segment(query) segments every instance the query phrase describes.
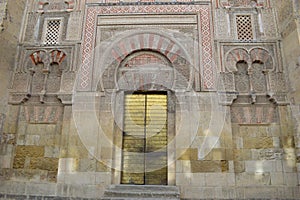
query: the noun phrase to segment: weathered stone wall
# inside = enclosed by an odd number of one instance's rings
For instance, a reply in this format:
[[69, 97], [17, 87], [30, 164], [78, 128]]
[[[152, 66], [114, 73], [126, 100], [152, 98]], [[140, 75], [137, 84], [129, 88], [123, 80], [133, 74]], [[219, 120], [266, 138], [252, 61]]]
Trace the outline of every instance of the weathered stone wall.
[[[15, 137], [9, 132], [4, 131], [4, 123], [10, 117], [9, 113], [7, 116], [8, 108], [7, 102], [8, 100], [8, 89], [10, 85], [10, 78], [15, 67], [17, 50], [18, 45], [18, 41], [21, 29], [24, 11], [26, 6], [25, 1], [11, 1], [0, 1], [0, 24], [1, 28], [0, 33], [0, 44], [1, 48], [0, 53], [0, 78], [1, 82], [0, 87], [0, 144], [1, 149], [0, 152], [0, 157], [1, 179], [3, 179], [3, 173], [2, 168], [12, 168], [11, 162], [13, 151], [14, 139]], [[13, 125], [12, 129], [16, 129], [17, 127]]]
[[279, 31], [282, 37], [282, 51], [284, 55], [284, 64], [289, 82], [289, 96], [291, 112], [293, 116], [294, 124], [294, 132], [296, 152], [295, 151], [296, 156], [298, 171], [298, 182], [299, 180], [299, 171], [300, 141], [299, 143], [300, 125], [300, 89], [299, 82], [298, 78], [300, 74], [299, 61], [300, 63], [300, 24], [299, 20], [300, 12], [300, 8], [299, 1], [289, 0], [291, 1], [274, 1], [273, 3], [277, 10], [278, 16], [278, 22]]
[[14, 69], [15, 63], [15, 57], [17, 52], [16, 50], [21, 29], [20, 28], [22, 24], [23, 17], [25, 6], [25, 1], [0, 1], [0, 22], [1, 30], [0, 35], [1, 33], [0, 41], [1, 47], [1, 55], [0, 68], [1, 72], [0, 74], [2, 83], [1, 84], [0, 103], [1, 101], [0, 112], [1, 114], [5, 114], [7, 110], [7, 106], [6, 103], [8, 98], [8, 94], [9, 80], [11, 73]]

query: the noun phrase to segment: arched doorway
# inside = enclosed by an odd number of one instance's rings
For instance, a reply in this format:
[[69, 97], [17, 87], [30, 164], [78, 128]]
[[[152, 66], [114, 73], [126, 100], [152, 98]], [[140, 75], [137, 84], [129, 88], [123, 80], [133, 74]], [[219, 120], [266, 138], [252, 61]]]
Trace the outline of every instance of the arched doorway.
[[125, 107], [124, 124], [122, 148], [122, 170], [121, 183], [124, 184], [167, 185], [167, 147], [168, 143], [167, 130], [167, 92], [136, 92], [134, 93], [125, 94]]
[[175, 179], [169, 175], [174, 173], [173, 169], [170, 170], [172, 164], [169, 163], [170, 155], [174, 150], [169, 146], [170, 135], [174, 134], [174, 127], [169, 124], [169, 120], [174, 118], [174, 109], [170, 109], [169, 104], [172, 94], [171, 90], [174, 80], [174, 71], [168, 59], [156, 51], [143, 50], [135, 52], [125, 58], [121, 63], [116, 75], [116, 81], [123, 100], [123, 121], [121, 145], [122, 149], [120, 155], [116, 155], [121, 159], [120, 168], [121, 172], [119, 178], [121, 184], [148, 185], [169, 185]]

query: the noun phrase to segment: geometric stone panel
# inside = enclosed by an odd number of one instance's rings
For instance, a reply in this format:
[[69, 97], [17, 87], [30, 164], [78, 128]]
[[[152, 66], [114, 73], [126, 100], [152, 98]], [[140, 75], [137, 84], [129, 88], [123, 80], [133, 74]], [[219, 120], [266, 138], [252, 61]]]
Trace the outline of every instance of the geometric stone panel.
[[[213, 50], [212, 45], [211, 18], [210, 13], [211, 13], [209, 4], [201, 5], [168, 5], [170, 4], [162, 5], [147, 4], [142, 6], [136, 5], [131, 5], [129, 6], [125, 5], [121, 6], [117, 5], [111, 6], [100, 6], [88, 7], [87, 10], [82, 47], [82, 62], [79, 79], [78, 90], [90, 90], [92, 85], [92, 74], [93, 58], [92, 53], [94, 49], [94, 44], [96, 32], [97, 15], [120, 14], [129, 13], [133, 14], [137, 14], [141, 13], [146, 14], [157, 14], [164, 13], [162, 14], [191, 13], [199, 13], [200, 17], [199, 29], [200, 39], [201, 37], [200, 43], [201, 53], [202, 63], [199, 65], [202, 66], [202, 83], [203, 89], [213, 89], [215, 86], [214, 69], [212, 63], [212, 58]], [[164, 50], [160, 51], [164, 53]]]
[[267, 0], [217, 0], [217, 8], [220, 4], [221, 7], [228, 8], [247, 8], [264, 7], [269, 7], [270, 5], [269, 1]]
[[23, 113], [25, 118], [28, 123], [41, 124], [53, 124], [57, 123], [61, 120], [63, 113], [63, 107], [59, 106], [25, 106], [24, 109], [24, 113]]
[[253, 91], [257, 93], [265, 93], [266, 91], [266, 79], [264, 74], [263, 73], [263, 67], [264, 67], [262, 63], [253, 63], [252, 66], [252, 75], [251, 73], [252, 81]]
[[249, 105], [238, 106], [233, 105], [231, 108], [232, 123], [245, 124], [263, 124], [276, 123], [278, 120], [278, 112], [277, 107], [271, 104], [267, 104], [263, 105], [263, 104], [259, 105], [255, 105], [247, 104]]
[[236, 72], [234, 78], [235, 76], [235, 80], [236, 90], [238, 92], [249, 92], [250, 90], [250, 84], [249, 80], [248, 67], [247, 63], [243, 62], [239, 62], [238, 64], [237, 62], [237, 67], [238, 71]]

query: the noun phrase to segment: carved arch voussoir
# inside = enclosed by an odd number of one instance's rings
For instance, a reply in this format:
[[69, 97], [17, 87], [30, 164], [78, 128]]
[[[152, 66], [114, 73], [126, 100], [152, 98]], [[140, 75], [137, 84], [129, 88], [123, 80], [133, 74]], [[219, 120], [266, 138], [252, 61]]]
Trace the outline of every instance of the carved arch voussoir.
[[49, 57], [50, 61], [50, 64], [55, 63], [59, 64], [59, 65], [63, 62], [66, 57], [66, 53], [60, 50], [53, 50], [49, 52], [50, 58]]
[[259, 47], [260, 48], [253, 48], [250, 50], [250, 54], [251, 60], [252, 63], [258, 61], [264, 64], [266, 69], [274, 69], [274, 63], [273, 58], [270, 54], [269, 51], [263, 48]]
[[274, 70], [274, 60], [272, 56], [269, 52], [269, 51], [261, 47], [255, 47], [248, 50], [244, 48], [237, 48], [233, 49], [226, 54], [225, 57], [225, 67], [228, 72], [233, 72], [237, 71], [236, 64], [241, 61], [242, 61], [246, 62], [251, 68], [251, 64], [258, 61], [264, 64], [266, 69]]
[[240, 48], [236, 48], [230, 51], [225, 55], [226, 61], [226, 70], [230, 72], [235, 72], [237, 71], [236, 64], [241, 61], [243, 61], [250, 64], [251, 63], [251, 59], [249, 54], [247, 50], [248, 49]]
[[114, 59], [118, 61], [119, 63], [126, 57], [133, 52], [140, 50], [147, 49], [156, 51], [160, 53], [170, 60], [170, 62], [173, 62], [179, 57], [185, 58], [188, 62], [190, 60], [187, 55], [183, 49], [178, 43], [167, 37], [160, 34], [152, 33], [141, 33], [133, 35], [132, 35], [123, 40], [118, 41], [112, 48], [111, 53], [112, 56], [113, 54]]
[[71, 11], [75, 9], [76, 3], [77, 3], [76, 0], [67, 0], [63, 1], [68, 5], [67, 11]]
[[34, 65], [36, 65], [40, 63], [45, 63], [47, 58], [46, 53], [46, 52], [42, 50], [39, 50], [34, 52], [29, 56], [32, 61]]
[[[51, 0], [53, 1], [45, 0], [42, 0], [38, 1], [38, 10], [36, 11], [43, 13], [45, 10], [45, 6], [48, 5], [51, 7], [53, 4], [54, 6], [49, 10], [62, 11], [67, 11], [69, 12], [74, 10], [76, 6], [77, 2], [77, 0], [66, 0], [58, 2]], [[54, 5], [58, 3], [60, 4], [58, 5], [60, 6]]]
[[[187, 70], [186, 71], [189, 76], [187, 79], [187, 90], [191, 87], [194, 75], [193, 62], [190, 55], [184, 46], [170, 36], [162, 33], [158, 33], [151, 30], [146, 31], [141, 31], [127, 34], [122, 37], [120, 37], [112, 42], [109, 47], [105, 47], [105, 53], [101, 57], [98, 63], [102, 65], [101, 67], [95, 67], [94, 72], [96, 78], [93, 82], [93, 87], [97, 87], [98, 83], [100, 83], [102, 90], [107, 87], [103, 87], [104, 83], [102, 79], [100, 80], [101, 74], [100, 69], [106, 69], [116, 75], [118, 68], [125, 58], [134, 53], [140, 51], [150, 51], [159, 53], [167, 59], [175, 69]], [[184, 69], [177, 63], [185, 62]]]
[[44, 10], [44, 6], [50, 3], [49, 2], [48, 0], [40, 0], [38, 3], [38, 12], [43, 12]]

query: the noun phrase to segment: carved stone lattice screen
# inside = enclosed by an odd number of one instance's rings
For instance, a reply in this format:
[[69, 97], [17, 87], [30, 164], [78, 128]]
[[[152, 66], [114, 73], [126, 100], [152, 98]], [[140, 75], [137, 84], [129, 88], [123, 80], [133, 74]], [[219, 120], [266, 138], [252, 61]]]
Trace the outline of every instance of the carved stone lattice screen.
[[49, 20], [47, 21], [47, 25], [44, 37], [44, 43], [47, 45], [55, 45], [59, 43], [59, 39], [61, 26], [61, 21], [60, 19], [56, 19], [54, 20]]
[[241, 40], [245, 41], [249, 41], [253, 39], [253, 33], [252, 29], [251, 16], [249, 15], [237, 15], [236, 17], [237, 31], [238, 39]]

